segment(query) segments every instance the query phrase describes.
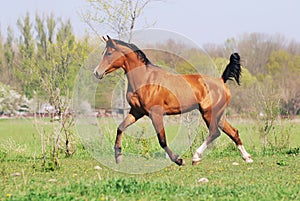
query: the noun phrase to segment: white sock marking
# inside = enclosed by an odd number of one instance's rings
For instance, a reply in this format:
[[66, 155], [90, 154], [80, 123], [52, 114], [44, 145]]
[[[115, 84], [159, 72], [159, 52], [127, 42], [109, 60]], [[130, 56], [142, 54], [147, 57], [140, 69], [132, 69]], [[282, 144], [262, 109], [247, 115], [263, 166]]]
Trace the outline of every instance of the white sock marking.
[[253, 162], [252, 158], [251, 160], [251, 155], [246, 151], [243, 145], [238, 145], [238, 148], [240, 152], [241, 153], [244, 160], [249, 163]]
[[200, 161], [203, 154], [203, 153], [207, 147], [207, 143], [205, 140], [202, 145], [198, 148], [193, 156], [193, 159], [191, 160], [196, 161]]

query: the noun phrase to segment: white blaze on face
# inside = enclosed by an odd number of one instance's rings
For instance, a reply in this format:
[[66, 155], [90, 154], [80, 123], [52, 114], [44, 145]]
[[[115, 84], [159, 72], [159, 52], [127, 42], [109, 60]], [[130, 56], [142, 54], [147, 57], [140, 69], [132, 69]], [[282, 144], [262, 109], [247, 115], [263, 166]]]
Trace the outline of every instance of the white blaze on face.
[[[95, 76], [96, 74], [96, 73], [100, 65], [100, 62], [95, 68], [93, 72], [94, 74]], [[106, 47], [102, 53], [101, 57], [101, 61], [102, 61], [105, 53], [107, 49]]]
[[97, 70], [99, 66], [100, 65], [97, 65], [94, 70], [93, 73], [96, 75]]

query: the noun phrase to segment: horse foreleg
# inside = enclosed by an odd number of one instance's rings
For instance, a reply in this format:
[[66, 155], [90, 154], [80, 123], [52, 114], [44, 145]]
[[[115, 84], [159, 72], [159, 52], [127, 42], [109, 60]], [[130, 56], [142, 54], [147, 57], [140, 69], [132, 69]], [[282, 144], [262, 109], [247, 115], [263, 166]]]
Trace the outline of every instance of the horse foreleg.
[[239, 136], [238, 131], [238, 130], [233, 127], [229, 124], [225, 118], [224, 116], [223, 119], [220, 121], [219, 126], [222, 130], [224, 132], [234, 141], [238, 148], [241, 154], [243, 159], [246, 161], [244, 162], [252, 163], [253, 161], [250, 154], [246, 151]]
[[151, 119], [154, 127], [157, 134], [158, 140], [160, 145], [166, 152], [171, 160], [172, 161], [176, 163], [177, 165], [182, 166], [180, 165], [185, 165], [185, 161], [183, 159], [179, 158], [179, 156], [174, 154], [171, 150], [167, 145], [167, 144], [164, 127], [163, 122], [163, 114], [161, 113], [152, 112], [150, 116]]
[[115, 157], [116, 163], [120, 163], [122, 160], [122, 154], [121, 150], [122, 144], [122, 134], [127, 127], [134, 123], [143, 116], [143, 115], [135, 113], [131, 110], [130, 112], [120, 125], [118, 126], [114, 149], [115, 149]]

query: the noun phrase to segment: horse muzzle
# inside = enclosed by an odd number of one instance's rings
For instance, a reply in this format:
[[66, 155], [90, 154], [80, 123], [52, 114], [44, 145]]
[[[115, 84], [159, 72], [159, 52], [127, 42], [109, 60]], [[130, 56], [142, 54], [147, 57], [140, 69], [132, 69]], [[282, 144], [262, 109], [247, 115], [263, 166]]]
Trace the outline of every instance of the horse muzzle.
[[101, 80], [102, 78], [103, 80], [104, 74], [105, 73], [101, 73], [101, 74], [96, 71], [95, 70], [94, 74], [96, 78]]
[[105, 72], [101, 70], [99, 73], [99, 69], [98, 71], [99, 67], [98, 65], [94, 70], [94, 72], [93, 72], [95, 77], [98, 79], [101, 79], [99, 80], [103, 79]]

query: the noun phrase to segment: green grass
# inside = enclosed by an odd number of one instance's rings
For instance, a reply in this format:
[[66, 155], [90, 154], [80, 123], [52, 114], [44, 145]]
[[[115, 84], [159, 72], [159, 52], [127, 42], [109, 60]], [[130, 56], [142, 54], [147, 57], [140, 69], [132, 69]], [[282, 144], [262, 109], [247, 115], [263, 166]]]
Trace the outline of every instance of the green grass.
[[[273, 151], [273, 147], [268, 147], [268, 152], [263, 151], [256, 125], [248, 122], [243, 123], [237, 122], [233, 124], [239, 128], [242, 139], [249, 152], [253, 155], [254, 163], [248, 164], [243, 162], [236, 148], [232, 144], [228, 137], [224, 135], [210, 148], [201, 163], [197, 166], [192, 166], [190, 153], [186, 152], [183, 156], [188, 164], [182, 168], [172, 164], [156, 172], [144, 174], [128, 174], [114, 171], [104, 166], [90, 155], [82, 146], [78, 145], [76, 153], [69, 159], [60, 154], [60, 168], [54, 171], [46, 171], [41, 167], [39, 135], [32, 125], [31, 120], [13, 119], [9, 120], [0, 120], [0, 200], [300, 200], [300, 157], [299, 153], [300, 141], [299, 135], [300, 125], [286, 121], [284, 125], [287, 129], [274, 128], [283, 132], [291, 132], [290, 147]], [[131, 144], [136, 138], [130, 139], [127, 135], [127, 150], [135, 151], [138, 144]], [[177, 131], [176, 125], [170, 125], [168, 129], [170, 140], [175, 139], [171, 136]], [[153, 163], [159, 156], [154, 155], [145, 160]], [[197, 182], [202, 177], [209, 179], [207, 183]], [[154, 150], [158, 144], [156, 139], [156, 143], [151, 144], [150, 150]], [[128, 163], [129, 157], [124, 156], [124, 161], [120, 165]], [[108, 152], [108, 157], [113, 158], [113, 152]], [[111, 139], [115, 138], [115, 133], [111, 133]], [[114, 124], [111, 129], [115, 131]], [[100, 170], [94, 168], [100, 166]]]

